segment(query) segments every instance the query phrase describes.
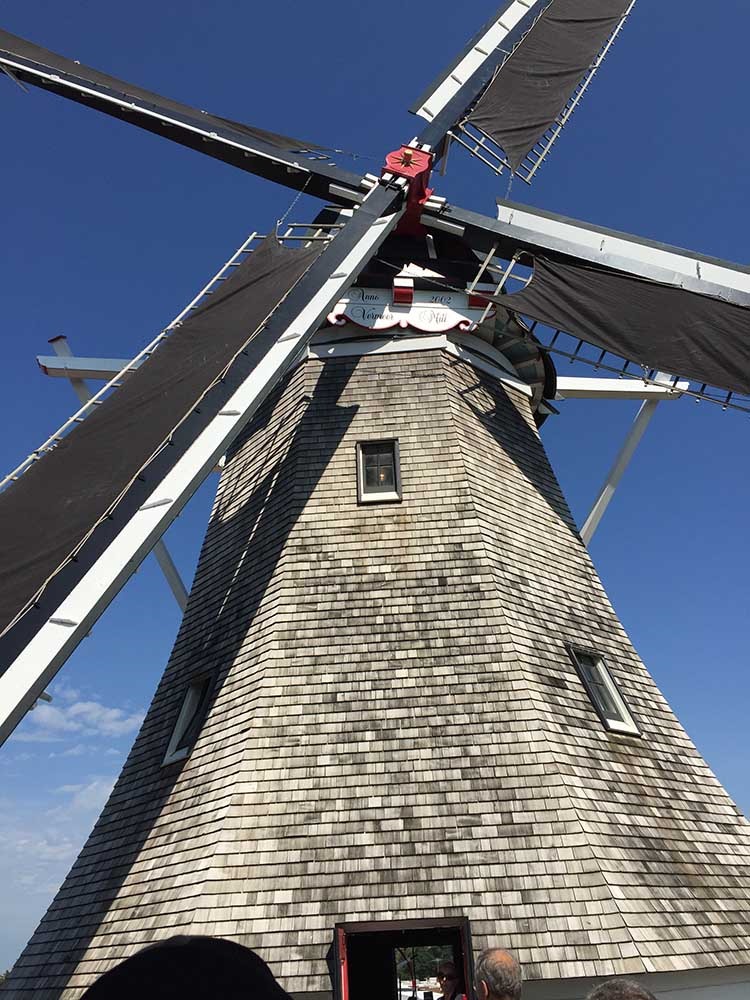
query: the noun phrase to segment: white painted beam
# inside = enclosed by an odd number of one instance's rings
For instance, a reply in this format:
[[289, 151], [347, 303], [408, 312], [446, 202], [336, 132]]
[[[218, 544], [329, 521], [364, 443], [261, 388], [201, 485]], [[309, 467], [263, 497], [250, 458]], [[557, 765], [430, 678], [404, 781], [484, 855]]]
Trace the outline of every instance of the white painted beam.
[[[671, 382], [664, 384], [644, 383], [638, 379], [613, 378], [573, 377], [558, 376], [555, 400], [570, 399], [679, 399], [682, 393], [689, 388], [689, 381], [679, 381], [673, 387]], [[663, 376], [656, 376], [661, 380]]]
[[[132, 365], [132, 361], [125, 359], [91, 358], [76, 357], [71, 354], [63, 356], [37, 356], [37, 363], [44, 373], [51, 377], [66, 378], [72, 381], [87, 378], [108, 381], [127, 366]], [[88, 401], [82, 398], [82, 402]]]
[[[537, 255], [547, 250], [559, 251], [567, 255], [672, 286], [714, 297], [745, 307], [750, 307], [750, 267], [709, 258], [680, 248], [655, 243], [624, 233], [608, 230], [575, 220], [498, 200], [496, 224], [488, 229], [488, 234], [508, 237], [519, 247], [527, 243]], [[428, 212], [421, 221], [429, 226]], [[457, 219], [468, 214], [458, 211]]]
[[469, 49], [436, 83], [431, 91], [422, 97], [419, 106], [413, 109], [417, 115], [429, 121], [433, 120], [459, 92], [466, 83], [495, 53], [526, 14], [537, 4], [539, 0], [512, 0], [500, 11], [498, 16], [480, 36], [476, 38]]

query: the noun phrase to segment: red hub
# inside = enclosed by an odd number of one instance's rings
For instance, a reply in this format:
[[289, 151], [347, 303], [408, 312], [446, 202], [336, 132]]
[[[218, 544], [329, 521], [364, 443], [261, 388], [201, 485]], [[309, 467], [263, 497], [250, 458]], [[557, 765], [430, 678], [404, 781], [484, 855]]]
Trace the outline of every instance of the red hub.
[[432, 194], [432, 189], [427, 187], [434, 159], [433, 154], [408, 146], [404, 146], [386, 155], [382, 172], [405, 178], [409, 181], [406, 210], [399, 223], [396, 232], [418, 235], [424, 232], [420, 220], [422, 206]]

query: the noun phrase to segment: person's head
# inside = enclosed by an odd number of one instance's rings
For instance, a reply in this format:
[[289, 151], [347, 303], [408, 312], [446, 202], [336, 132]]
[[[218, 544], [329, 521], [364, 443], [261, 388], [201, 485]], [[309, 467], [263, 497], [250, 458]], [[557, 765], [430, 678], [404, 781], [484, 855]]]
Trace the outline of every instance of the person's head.
[[146, 947], [102, 975], [85, 993], [82, 1000], [209, 1000], [220, 997], [224, 1000], [290, 1000], [289, 996], [277, 982], [267, 964], [250, 949], [225, 939], [195, 936], [176, 936]]
[[522, 988], [522, 974], [519, 962], [510, 952], [499, 948], [493, 948], [482, 952], [476, 964], [475, 977], [477, 992], [479, 1000], [520, 1000]]
[[459, 991], [459, 976], [455, 964], [450, 961], [445, 961], [438, 966], [437, 975], [438, 983], [443, 992], [444, 996], [449, 997]]
[[587, 1000], [657, 1000], [652, 993], [633, 980], [611, 979], [595, 987], [588, 995]]

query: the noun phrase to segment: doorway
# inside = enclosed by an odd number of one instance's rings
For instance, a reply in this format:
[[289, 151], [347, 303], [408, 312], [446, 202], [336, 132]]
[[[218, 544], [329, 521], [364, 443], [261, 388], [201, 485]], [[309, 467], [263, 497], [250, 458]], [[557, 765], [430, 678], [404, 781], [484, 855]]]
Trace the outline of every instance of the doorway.
[[331, 966], [334, 1000], [441, 1000], [442, 996], [436, 977], [439, 965], [452, 962], [459, 980], [458, 992], [473, 1000], [472, 975], [473, 964], [469, 923], [466, 917], [450, 918], [336, 924]]

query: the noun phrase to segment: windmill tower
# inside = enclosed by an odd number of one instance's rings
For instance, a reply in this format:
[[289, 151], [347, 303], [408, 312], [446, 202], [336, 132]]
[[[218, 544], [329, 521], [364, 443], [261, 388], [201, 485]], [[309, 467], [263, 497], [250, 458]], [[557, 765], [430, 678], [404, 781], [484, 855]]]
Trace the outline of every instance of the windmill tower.
[[[633, 972], [696, 997], [747, 985], [748, 828], [689, 741], [635, 654], [603, 593], [535, 431], [554, 393], [554, 372], [534, 321], [597, 345], [600, 364], [617, 355], [640, 366], [641, 381], [664, 393], [662, 370], [681, 373], [667, 387], [711, 398], [709, 386], [747, 393], [747, 270], [515, 206], [503, 206], [496, 222], [445, 204], [428, 191], [428, 174], [447, 132], [487, 157], [493, 137], [516, 172], [523, 171], [514, 122], [541, 119], [516, 67], [561, 45], [569, 4], [556, 0], [547, 8], [509, 2], [417, 108], [432, 121], [415, 141], [386, 158], [383, 178], [355, 178], [323, 161], [302, 159], [298, 142], [193, 112], [8, 37], [1, 63], [20, 80], [47, 87], [347, 207], [297, 233], [295, 252], [265, 240], [149, 350], [94, 411], [21, 474], [2, 497], [9, 549], [25, 554], [31, 545], [14, 513], [93, 462], [101, 474], [103, 424], [111, 464], [43, 533], [34, 523], [34, 560], [18, 558], [13, 591], [5, 593], [3, 703], [10, 729], [218, 457], [229, 449], [217, 499], [176, 649], [120, 780], [87, 846], [12, 975], [9, 995], [73, 996], [99, 973], [147, 941], [182, 931], [234, 937], [260, 950], [293, 994], [329, 991], [325, 953], [339, 926], [335, 984], [365, 993], [361, 963], [386, 968], [396, 936], [431, 934], [467, 950], [466, 920], [476, 946], [499, 942], [518, 950], [531, 980], [530, 996], [581, 996], [592, 977]], [[620, 2], [582, 60], [595, 66], [628, 12]], [[566, 112], [569, 89], [539, 137], [542, 152]], [[433, 711], [448, 711], [455, 724], [447, 738], [430, 725]], [[569, 38], [571, 66], [582, 58], [577, 34]], [[133, 434], [134, 406], [144, 418]]]

